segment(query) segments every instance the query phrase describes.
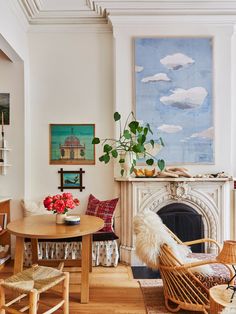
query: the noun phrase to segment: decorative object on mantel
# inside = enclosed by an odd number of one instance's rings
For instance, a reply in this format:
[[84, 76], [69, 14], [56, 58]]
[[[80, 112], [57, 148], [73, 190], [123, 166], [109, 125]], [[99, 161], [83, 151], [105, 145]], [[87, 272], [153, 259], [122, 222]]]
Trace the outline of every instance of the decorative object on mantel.
[[83, 175], [85, 172], [81, 167], [79, 170], [73, 171], [67, 171], [62, 169], [64, 168], [59, 168], [61, 169], [57, 172], [60, 174], [60, 186], [57, 188], [60, 189], [62, 193], [64, 189], [79, 189], [81, 193], [85, 188], [85, 186], [83, 186]]
[[156, 170], [155, 168], [151, 170], [144, 168], [145, 169], [139, 168], [140, 169], [134, 168], [134, 172], [137, 178], [153, 177], [156, 177]]
[[[121, 169], [120, 173], [123, 177], [124, 174], [127, 178], [131, 174], [132, 174], [136, 165], [136, 159], [145, 160], [146, 164], [152, 166], [156, 160], [159, 168], [162, 172], [165, 166], [165, 163], [163, 159], [158, 159], [155, 157], [164, 145], [162, 138], [160, 137], [155, 140], [155, 141], [149, 137], [154, 134], [153, 133], [150, 127], [149, 123], [143, 124], [136, 120], [133, 111], [129, 114], [122, 129], [121, 122], [121, 115], [117, 112], [115, 112], [113, 118], [114, 116], [114, 121], [119, 123], [119, 134], [118, 139], [109, 138], [101, 139], [95, 136], [92, 142], [94, 144], [98, 144], [102, 142], [103, 148], [103, 155], [99, 157], [100, 161], [106, 164], [113, 158], [118, 158]], [[151, 153], [155, 150], [155, 154]]]
[[58, 194], [54, 196], [50, 196], [50, 195], [45, 198], [43, 202], [46, 209], [56, 214], [56, 223], [59, 224], [63, 224], [68, 210], [73, 209], [80, 204], [80, 202], [77, 198], [73, 198], [73, 195], [70, 193], [63, 193], [62, 195]]
[[187, 169], [186, 168], [174, 167], [167, 167], [169, 168], [165, 168], [164, 171], [163, 171], [157, 173], [157, 177], [169, 177], [174, 178], [185, 177], [189, 178], [193, 177], [189, 174]]
[[231, 179], [233, 177], [228, 174], [224, 172], [217, 172], [219, 173], [208, 174], [210, 173], [204, 174], [198, 174], [193, 177], [197, 178], [227, 178]]
[[1, 129], [1, 134], [2, 138], [1, 138], [0, 155], [0, 159], [1, 173], [2, 175], [6, 175], [6, 167], [9, 166], [10, 166], [7, 162], [7, 152], [10, 150], [7, 147], [7, 143], [5, 139], [4, 126], [4, 113], [2, 110], [1, 115], [1, 124], [2, 122]]

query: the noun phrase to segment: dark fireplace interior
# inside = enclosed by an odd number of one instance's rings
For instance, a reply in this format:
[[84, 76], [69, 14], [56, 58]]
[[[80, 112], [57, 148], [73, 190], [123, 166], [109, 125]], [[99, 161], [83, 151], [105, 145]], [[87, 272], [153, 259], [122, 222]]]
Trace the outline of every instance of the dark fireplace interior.
[[[158, 213], [162, 220], [165, 225], [180, 238], [180, 240], [184, 242], [199, 239], [204, 237], [204, 227], [203, 225], [202, 216], [196, 212], [193, 208], [185, 204], [181, 203], [174, 203], [166, 206], [159, 210]], [[192, 251], [197, 253], [204, 252], [204, 244], [198, 244], [191, 246]]]

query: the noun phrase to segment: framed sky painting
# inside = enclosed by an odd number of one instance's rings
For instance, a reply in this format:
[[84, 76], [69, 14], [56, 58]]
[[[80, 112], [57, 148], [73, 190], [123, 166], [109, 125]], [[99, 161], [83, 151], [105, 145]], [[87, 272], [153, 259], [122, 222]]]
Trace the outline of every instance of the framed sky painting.
[[169, 37], [165, 38], [134, 38], [135, 88], [135, 101], [136, 119], [150, 123], [152, 129], [157, 137], [161, 136], [166, 146], [158, 153], [158, 158], [163, 158], [168, 164], [179, 163], [185, 163], [209, 164], [214, 163], [214, 140], [213, 107], [213, 55], [212, 53], [213, 39], [209, 37], [195, 37], [191, 38], [187, 37]]
[[50, 124], [50, 164], [65, 165], [63, 164], [74, 165], [91, 165], [95, 164], [95, 149], [94, 144], [91, 143], [95, 135], [95, 124]]

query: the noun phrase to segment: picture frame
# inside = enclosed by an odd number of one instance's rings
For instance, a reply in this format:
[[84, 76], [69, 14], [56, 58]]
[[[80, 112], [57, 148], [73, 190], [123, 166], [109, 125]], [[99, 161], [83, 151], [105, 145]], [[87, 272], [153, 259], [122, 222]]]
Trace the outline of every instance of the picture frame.
[[[3, 125], [10, 125], [10, 93], [0, 93], [0, 124]], [[2, 120], [2, 116], [4, 120], [3, 122]], [[3, 112], [3, 116], [2, 114]]]
[[134, 53], [134, 68], [133, 72], [134, 76], [134, 98], [136, 118], [144, 122], [148, 122], [157, 139], [161, 136], [165, 145], [155, 156], [159, 159], [164, 159], [167, 164], [215, 164], [214, 132], [213, 75], [213, 52], [214, 44], [213, 37], [209, 36], [199, 36], [185, 37], [177, 36], [175, 37], [137, 37], [133, 39]]
[[52, 165], [95, 165], [95, 145], [91, 143], [95, 135], [95, 124], [49, 124], [49, 152], [50, 150], [49, 159], [49, 163]]
[[60, 186], [57, 188], [60, 189], [62, 193], [64, 189], [79, 189], [81, 193], [85, 188], [83, 185], [83, 174], [86, 172], [81, 168], [78, 170], [70, 171], [72, 170], [63, 170], [63, 168], [61, 168], [58, 172], [60, 175]]

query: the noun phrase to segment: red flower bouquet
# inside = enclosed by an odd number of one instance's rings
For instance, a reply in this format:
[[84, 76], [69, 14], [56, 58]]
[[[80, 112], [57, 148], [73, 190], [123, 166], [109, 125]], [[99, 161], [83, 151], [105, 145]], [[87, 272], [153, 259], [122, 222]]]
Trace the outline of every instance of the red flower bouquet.
[[53, 212], [54, 213], [59, 214], [63, 214], [67, 213], [67, 211], [74, 208], [80, 204], [80, 202], [77, 198], [73, 198], [73, 195], [70, 193], [63, 193], [62, 195], [58, 194], [54, 196], [48, 196], [44, 199], [43, 204], [44, 202], [44, 207], [48, 210]]

